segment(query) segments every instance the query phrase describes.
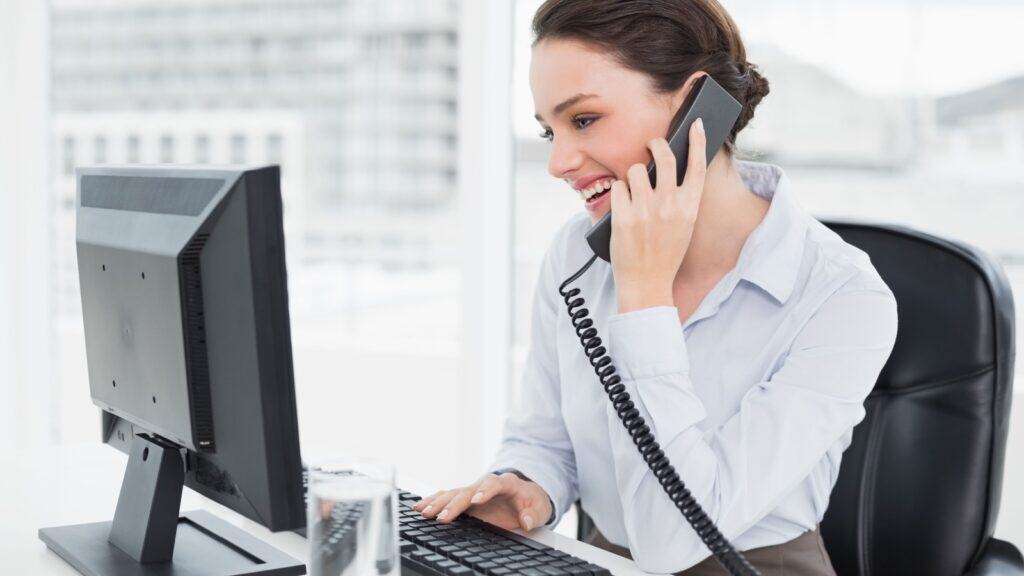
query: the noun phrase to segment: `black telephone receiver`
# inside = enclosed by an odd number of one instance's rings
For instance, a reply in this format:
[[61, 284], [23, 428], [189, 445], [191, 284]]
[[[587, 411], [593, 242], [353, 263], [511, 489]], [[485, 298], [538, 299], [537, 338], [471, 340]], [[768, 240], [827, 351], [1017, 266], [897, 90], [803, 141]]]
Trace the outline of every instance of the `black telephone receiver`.
[[[732, 575], [759, 575], [758, 571], [726, 540], [685, 486], [678, 473], [667, 458], [632, 401], [604, 348], [586, 308], [584, 298], [575, 298], [580, 292], [579, 288], [567, 289], [568, 285], [585, 273], [598, 257], [610, 262], [611, 211], [587, 232], [587, 240], [595, 254], [582, 268], [560, 285], [559, 291], [565, 301], [572, 324], [595, 371], [618, 416], [632, 438], [642, 457], [670, 499], [723, 567]], [[704, 124], [707, 144], [706, 154], [709, 164], [724, 142], [739, 115], [742, 106], [708, 75], [699, 78], [671, 124], [669, 144], [676, 158], [678, 183], [682, 182], [686, 169], [689, 129], [695, 118], [701, 118]], [[653, 161], [647, 167], [652, 186], [656, 183], [655, 165]]]
[[[709, 76], [705, 75], [697, 80], [670, 124], [667, 139], [676, 159], [676, 183], [681, 185], [687, 168], [690, 127], [697, 118], [701, 118], [705, 127], [707, 164], [710, 164], [730, 132], [738, 117], [742, 107], [734, 98]], [[610, 211], [586, 233], [587, 241], [594, 253], [610, 263], [611, 215]], [[653, 159], [648, 165], [647, 169], [652, 188], [656, 183], [656, 167]]]

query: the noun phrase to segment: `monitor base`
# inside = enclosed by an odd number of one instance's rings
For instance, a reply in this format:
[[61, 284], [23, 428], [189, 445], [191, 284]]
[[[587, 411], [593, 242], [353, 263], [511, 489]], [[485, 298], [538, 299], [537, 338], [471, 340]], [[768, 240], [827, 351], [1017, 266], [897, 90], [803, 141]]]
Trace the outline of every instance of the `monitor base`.
[[109, 542], [112, 521], [39, 529], [39, 537], [51, 549], [85, 576], [194, 576], [237, 575], [298, 576], [307, 573], [304, 564], [237, 527], [205, 511], [193, 511], [186, 513], [178, 519], [173, 556], [169, 562], [141, 563]]

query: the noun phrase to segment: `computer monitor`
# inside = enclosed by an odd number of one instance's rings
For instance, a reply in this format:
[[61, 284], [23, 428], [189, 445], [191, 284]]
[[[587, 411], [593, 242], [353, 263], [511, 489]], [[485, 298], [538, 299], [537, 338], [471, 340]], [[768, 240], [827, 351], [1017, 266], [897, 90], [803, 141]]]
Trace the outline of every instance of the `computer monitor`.
[[304, 574], [305, 565], [205, 511], [178, 515], [183, 485], [275, 531], [294, 530], [306, 524], [293, 376], [279, 167], [102, 166], [77, 169], [77, 251], [91, 400], [102, 410], [102, 438], [130, 456], [113, 521], [42, 529], [39, 534], [48, 546], [85, 574], [144, 574], [198, 568], [200, 574]]

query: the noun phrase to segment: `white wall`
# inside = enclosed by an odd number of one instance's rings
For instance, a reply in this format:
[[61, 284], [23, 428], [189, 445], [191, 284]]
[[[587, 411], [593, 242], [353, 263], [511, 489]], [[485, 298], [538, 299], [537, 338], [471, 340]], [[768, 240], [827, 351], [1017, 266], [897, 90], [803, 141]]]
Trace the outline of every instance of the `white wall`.
[[5, 0], [0, 3], [0, 76], [3, 80], [0, 92], [0, 385], [3, 395], [0, 399], [0, 438], [21, 438], [22, 445], [50, 443], [55, 435], [50, 415], [53, 380], [52, 357], [49, 348], [52, 331], [49, 273], [50, 226], [48, 220], [48, 199], [46, 178], [48, 77], [47, 45], [47, 3], [36, 0]]
[[511, 332], [511, 241], [513, 148], [511, 87], [512, 37], [512, 3], [508, 0], [494, 2], [463, 1], [460, 6], [459, 25], [459, 88], [458, 175], [463, 273], [461, 301], [462, 321], [461, 397], [443, 403], [450, 415], [461, 418], [461, 434], [457, 464], [462, 478], [479, 476], [495, 455], [509, 391]]

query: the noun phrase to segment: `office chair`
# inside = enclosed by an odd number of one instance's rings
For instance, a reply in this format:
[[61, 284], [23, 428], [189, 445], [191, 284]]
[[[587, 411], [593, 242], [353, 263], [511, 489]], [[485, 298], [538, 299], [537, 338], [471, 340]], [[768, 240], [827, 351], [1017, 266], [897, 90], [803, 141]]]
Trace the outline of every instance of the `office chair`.
[[847, 242], [865, 251], [897, 299], [899, 326], [894, 348], [865, 404], [866, 417], [855, 429], [850, 447], [844, 452], [840, 470], [820, 531], [839, 576], [904, 574], [951, 575], [1024, 575], [1024, 560], [1015, 545], [992, 538], [999, 510], [1014, 372], [1014, 309], [1011, 289], [998, 263], [975, 247], [902, 227], [849, 222], [824, 222]]
[[[894, 348], [865, 404], [866, 417], [854, 430], [851, 446], [844, 452], [840, 472], [820, 531], [838, 576], [928, 575], [933, 576], [1024, 576], [1024, 559], [1015, 545], [992, 537], [1000, 502], [1014, 368], [1014, 310], [1011, 289], [999, 265], [977, 248], [899, 226], [849, 222], [823, 222], [847, 242], [865, 251], [898, 300], [899, 329]], [[577, 501], [578, 522], [577, 537], [583, 541], [594, 525]]]

